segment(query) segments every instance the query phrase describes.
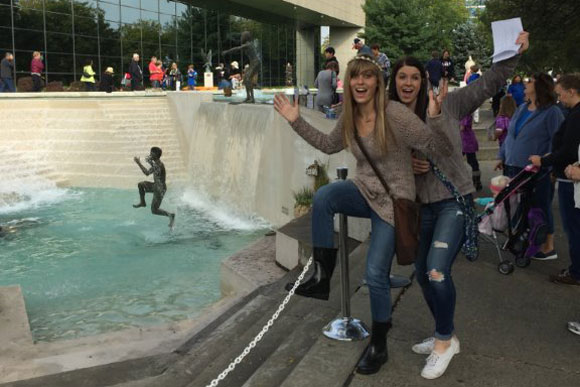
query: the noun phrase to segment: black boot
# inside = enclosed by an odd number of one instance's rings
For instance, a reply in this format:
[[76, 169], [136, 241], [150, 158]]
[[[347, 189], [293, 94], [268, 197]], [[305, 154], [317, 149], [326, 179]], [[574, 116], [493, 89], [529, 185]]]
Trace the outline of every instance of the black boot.
[[481, 181], [481, 172], [479, 171], [473, 171], [472, 174], [472, 178], [474, 186], [476, 190], [476, 191], [480, 191], [483, 189]]
[[[330, 282], [336, 263], [337, 249], [331, 248], [325, 248], [313, 247], [314, 271], [311, 277], [303, 283], [297, 287], [295, 293], [302, 296], [325, 300], [328, 300], [330, 289]], [[292, 288], [294, 283], [288, 283], [285, 288], [289, 292]]]
[[387, 333], [391, 326], [391, 322], [379, 322], [373, 321], [372, 325], [371, 340], [364, 353], [358, 363], [356, 371], [361, 374], [373, 374], [378, 372], [383, 364], [387, 362], [388, 356], [386, 338]]

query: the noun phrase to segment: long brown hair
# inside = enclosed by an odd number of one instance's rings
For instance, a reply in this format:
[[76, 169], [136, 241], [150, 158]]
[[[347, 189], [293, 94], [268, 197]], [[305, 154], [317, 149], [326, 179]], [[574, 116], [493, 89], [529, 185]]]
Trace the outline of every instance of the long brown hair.
[[534, 86], [536, 97], [535, 103], [538, 108], [543, 109], [555, 104], [557, 99], [554, 90], [554, 82], [551, 76], [545, 73], [537, 73], [532, 76], [534, 80]]
[[396, 81], [397, 74], [402, 67], [407, 66], [415, 67], [419, 72], [421, 76], [421, 86], [419, 90], [415, 110], [415, 114], [425, 123], [429, 99], [428, 101], [427, 81], [426, 72], [422, 62], [413, 56], [406, 56], [397, 61], [393, 67], [389, 83], [389, 99], [395, 101], [402, 103], [400, 97], [397, 92]]
[[357, 56], [348, 63], [344, 84], [343, 137], [344, 143], [347, 148], [350, 148], [353, 137], [354, 139], [356, 128], [355, 121], [355, 117], [358, 112], [357, 104], [352, 95], [350, 84], [351, 79], [362, 73], [370, 70], [377, 80], [377, 88], [374, 99], [374, 103], [376, 114], [376, 118], [375, 129], [373, 134], [376, 142], [378, 143], [381, 153], [386, 154], [388, 149], [389, 142], [394, 141], [394, 136], [386, 120], [385, 111], [388, 101], [386, 95], [384, 79], [380, 67], [369, 57], [363, 57]]
[[505, 116], [511, 118], [515, 112], [517, 108], [517, 106], [514, 98], [513, 97], [508, 95], [509, 96], [505, 96], [501, 99], [500, 108], [499, 106], [498, 116]]

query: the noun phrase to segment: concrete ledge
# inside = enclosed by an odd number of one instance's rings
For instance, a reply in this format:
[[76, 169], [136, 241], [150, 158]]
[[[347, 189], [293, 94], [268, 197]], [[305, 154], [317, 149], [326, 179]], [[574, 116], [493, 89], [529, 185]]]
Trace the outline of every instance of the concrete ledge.
[[128, 91], [108, 93], [102, 92], [27, 92], [5, 93], [0, 93], [0, 100], [21, 99], [47, 99], [70, 98], [76, 98], [83, 97], [84, 99], [89, 98], [96, 98], [111, 99], [124, 98], [147, 97], [165, 97], [168, 92], [147, 90], [145, 91]]
[[[305, 265], [312, 254], [311, 225], [312, 217], [312, 213], [310, 211], [302, 217], [295, 219], [278, 229], [276, 237], [276, 262], [283, 267], [289, 270], [293, 269], [299, 265]], [[351, 246], [357, 246], [359, 242], [366, 240], [370, 232], [370, 222], [368, 219], [348, 218], [349, 244], [349, 251], [352, 251]], [[335, 219], [335, 230], [338, 230], [338, 215]], [[338, 234], [335, 234], [335, 246], [338, 246]]]
[[23, 346], [29, 346], [33, 344], [32, 336], [30, 330], [29, 322], [20, 286], [9, 286], [7, 287], [0, 287], [0, 348], [4, 351]]
[[276, 246], [274, 236], [263, 238], [241, 251], [235, 254], [223, 262], [221, 266], [221, 291], [223, 296], [243, 296], [248, 294], [260, 287], [275, 282], [284, 276], [286, 272], [275, 264]]

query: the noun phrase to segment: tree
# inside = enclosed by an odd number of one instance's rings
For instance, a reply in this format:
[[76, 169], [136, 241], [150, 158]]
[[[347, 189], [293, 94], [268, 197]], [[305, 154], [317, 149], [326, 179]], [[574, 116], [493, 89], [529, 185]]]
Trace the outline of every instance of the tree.
[[481, 14], [480, 18], [487, 28], [486, 34], [491, 35], [491, 21], [500, 20], [521, 16], [524, 29], [530, 32], [530, 50], [522, 57], [520, 68], [526, 72], [545, 71], [552, 69], [557, 72], [571, 72], [580, 70], [580, 50], [578, 50], [578, 39], [580, 35], [580, 24], [578, 20], [580, 16], [580, 0], [487, 0], [485, 11]]
[[431, 51], [444, 49], [451, 46], [451, 32], [460, 24], [467, 20], [467, 11], [462, 0], [366, 0], [363, 8], [366, 14], [366, 30], [362, 36], [366, 39], [367, 43], [378, 43], [386, 54], [394, 59], [407, 55], [412, 55], [424, 60], [428, 60]]
[[482, 27], [478, 22], [469, 20], [456, 28], [452, 33], [453, 39], [453, 56], [456, 66], [457, 79], [461, 78], [465, 71], [463, 64], [467, 61], [469, 56], [483, 69], [488, 68], [490, 64], [490, 59], [491, 51], [489, 43], [481, 31]]

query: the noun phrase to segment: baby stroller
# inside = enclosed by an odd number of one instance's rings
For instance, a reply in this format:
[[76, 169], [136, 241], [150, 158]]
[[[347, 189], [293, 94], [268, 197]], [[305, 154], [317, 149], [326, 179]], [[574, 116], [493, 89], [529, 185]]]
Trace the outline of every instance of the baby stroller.
[[500, 246], [497, 236], [497, 232], [503, 233], [507, 238], [501, 247], [502, 250], [511, 252], [515, 258], [515, 265], [522, 268], [529, 266], [531, 261], [531, 257], [537, 253], [547, 237], [547, 230], [546, 217], [542, 210], [533, 205], [533, 193], [536, 181], [545, 175], [539, 173], [539, 168], [529, 165], [508, 182], [486, 206], [484, 211], [480, 216], [479, 229], [482, 236], [492, 242], [496, 247], [499, 259], [498, 272], [507, 275], [514, 271], [514, 264], [509, 260], [504, 260], [501, 253]]

